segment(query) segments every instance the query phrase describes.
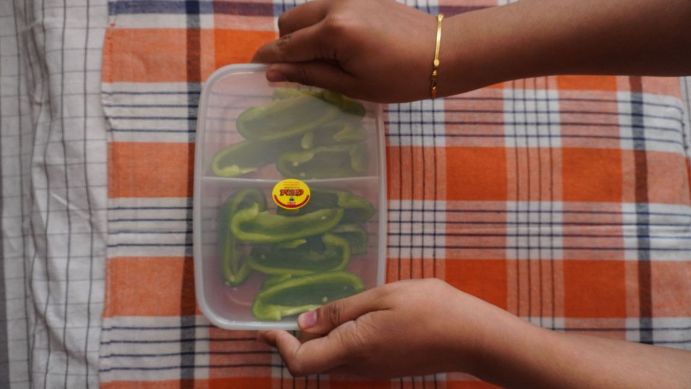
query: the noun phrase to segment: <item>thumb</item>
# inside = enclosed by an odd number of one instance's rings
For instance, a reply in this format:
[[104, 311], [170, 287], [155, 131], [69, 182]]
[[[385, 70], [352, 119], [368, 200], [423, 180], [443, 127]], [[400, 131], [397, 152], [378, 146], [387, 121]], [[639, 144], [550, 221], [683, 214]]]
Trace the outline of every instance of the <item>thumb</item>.
[[269, 65], [266, 72], [267, 79], [272, 82], [289, 81], [311, 86], [315, 86], [341, 93], [347, 95], [351, 94], [354, 81], [353, 77], [336, 66], [321, 62], [299, 62], [295, 63], [278, 63]]
[[365, 314], [376, 311], [388, 309], [385, 300], [385, 287], [368, 290], [350, 297], [338, 300], [322, 306], [315, 310], [303, 313], [298, 318], [298, 323], [300, 330], [308, 334], [319, 335], [326, 334], [342, 324], [355, 319]]

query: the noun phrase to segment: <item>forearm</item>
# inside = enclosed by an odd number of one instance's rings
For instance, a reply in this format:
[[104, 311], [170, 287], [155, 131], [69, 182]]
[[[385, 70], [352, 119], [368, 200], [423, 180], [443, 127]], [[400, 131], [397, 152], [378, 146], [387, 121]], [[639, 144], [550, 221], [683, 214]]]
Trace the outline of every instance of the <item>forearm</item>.
[[486, 9], [451, 17], [445, 21], [441, 57], [440, 93], [448, 95], [503, 81], [528, 77], [558, 74], [611, 74], [674, 75], [691, 74], [691, 0], [670, 0], [662, 2], [655, 0], [523, 0], [511, 5]]
[[489, 343], [474, 372], [480, 378], [508, 387], [588, 387], [595, 388], [618, 387], [637, 388], [662, 387], [691, 387], [691, 353], [683, 351], [596, 337], [552, 332], [523, 323], [512, 324], [513, 328], [503, 339]]

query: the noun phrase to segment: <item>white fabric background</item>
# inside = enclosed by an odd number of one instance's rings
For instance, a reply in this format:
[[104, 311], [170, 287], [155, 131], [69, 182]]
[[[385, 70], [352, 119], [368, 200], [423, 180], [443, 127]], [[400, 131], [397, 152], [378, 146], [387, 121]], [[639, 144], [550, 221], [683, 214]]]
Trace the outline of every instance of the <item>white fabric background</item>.
[[98, 386], [97, 366], [104, 284], [104, 241], [106, 225], [106, 129], [100, 102], [100, 71], [102, 42], [107, 19], [106, 0], [0, 0], [0, 107], [2, 246], [0, 271], [5, 281], [0, 291], [0, 387], [73, 388]]

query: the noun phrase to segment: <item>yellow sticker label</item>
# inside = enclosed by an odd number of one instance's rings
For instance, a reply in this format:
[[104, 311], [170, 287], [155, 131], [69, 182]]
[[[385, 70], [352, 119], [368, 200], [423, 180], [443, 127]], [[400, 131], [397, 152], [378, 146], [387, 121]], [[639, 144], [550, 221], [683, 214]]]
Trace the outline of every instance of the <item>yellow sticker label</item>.
[[286, 179], [277, 183], [274, 187], [272, 193], [273, 201], [280, 207], [286, 209], [299, 209], [305, 206], [309, 202], [311, 193], [307, 184], [301, 180], [293, 179]]

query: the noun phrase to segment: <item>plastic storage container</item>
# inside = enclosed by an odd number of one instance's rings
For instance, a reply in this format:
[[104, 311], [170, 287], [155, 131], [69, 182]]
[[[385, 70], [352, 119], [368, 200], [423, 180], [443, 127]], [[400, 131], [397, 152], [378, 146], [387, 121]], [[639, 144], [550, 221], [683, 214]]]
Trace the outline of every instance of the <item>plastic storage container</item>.
[[267, 83], [263, 64], [225, 66], [210, 76], [203, 89], [199, 108], [196, 140], [193, 223], [196, 294], [201, 311], [214, 324], [225, 329], [295, 329], [297, 313], [383, 283], [385, 267], [386, 189], [384, 134], [381, 106], [352, 100], [328, 91], [289, 83]]

